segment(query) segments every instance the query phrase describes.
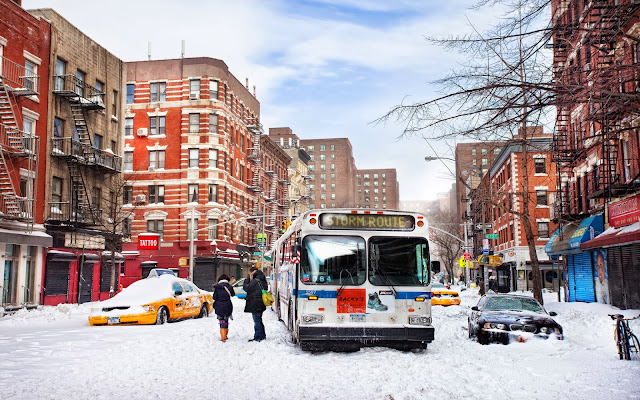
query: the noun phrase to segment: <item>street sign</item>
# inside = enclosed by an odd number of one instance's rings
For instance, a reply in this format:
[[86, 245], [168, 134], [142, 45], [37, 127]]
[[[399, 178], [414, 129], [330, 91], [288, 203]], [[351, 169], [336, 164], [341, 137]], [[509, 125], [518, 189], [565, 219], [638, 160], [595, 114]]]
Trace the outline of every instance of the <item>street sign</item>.
[[476, 224], [475, 226], [476, 230], [488, 229], [492, 229], [492, 224], [490, 223], [485, 223], [484, 225], [482, 224]]
[[468, 261], [469, 259], [470, 261], [470, 253], [464, 253], [464, 259]]
[[498, 234], [488, 234], [486, 235], [487, 239], [498, 239]]
[[263, 253], [259, 252], [254, 252], [253, 255], [258, 256], [259, 256]]
[[483, 255], [487, 255], [489, 254], [489, 250], [490, 249], [486, 248], [484, 249], [483, 250]]

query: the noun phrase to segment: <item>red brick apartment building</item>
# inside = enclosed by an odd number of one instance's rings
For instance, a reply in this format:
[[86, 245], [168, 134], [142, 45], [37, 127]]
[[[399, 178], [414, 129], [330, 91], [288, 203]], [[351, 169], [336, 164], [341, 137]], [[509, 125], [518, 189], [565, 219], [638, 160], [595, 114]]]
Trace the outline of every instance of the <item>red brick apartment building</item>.
[[309, 209], [352, 207], [357, 207], [356, 196], [356, 168], [350, 141], [346, 138], [331, 138], [327, 139], [301, 139], [300, 144], [310, 156], [308, 169], [310, 178]]
[[382, 209], [399, 210], [399, 187], [396, 169], [358, 169], [356, 172], [357, 194], [357, 207], [362, 208]]
[[[558, 166], [560, 191], [555, 205], [560, 226], [547, 245], [547, 253], [564, 264], [566, 276], [566, 300], [608, 303], [621, 308], [640, 308], [640, 230], [637, 226], [640, 210], [634, 206], [640, 192], [640, 66], [640, 3], [633, 0], [552, 0], [552, 12], [554, 81], [558, 87], [557, 101], [558, 105], [554, 149], [554, 156]], [[626, 210], [622, 219], [618, 213], [621, 207]]]
[[0, 159], [0, 257], [4, 260], [0, 267], [0, 309], [10, 310], [25, 305], [29, 307], [42, 303], [43, 267], [47, 247], [51, 246], [51, 236], [47, 235], [43, 223], [45, 204], [45, 169], [48, 164], [40, 159], [46, 152], [48, 126], [47, 115], [49, 96], [49, 53], [51, 36], [49, 23], [22, 9], [20, 1], [0, 1], [0, 98], [0, 141], [3, 155]]
[[[125, 209], [131, 211], [131, 241], [123, 245], [124, 255], [128, 258], [125, 284], [146, 276], [152, 267], [172, 268], [182, 277], [189, 276], [190, 232], [194, 230], [195, 260], [193, 279], [198, 286], [210, 290], [217, 275], [224, 272], [238, 277], [253, 251], [257, 234], [263, 230], [273, 242], [286, 200], [286, 187], [288, 156], [264, 135], [260, 123], [260, 104], [254, 95], [232, 75], [224, 61], [211, 58], [186, 58], [180, 59], [132, 62], [127, 64], [124, 166], [125, 181]], [[160, 250], [137, 250], [137, 236], [146, 232], [156, 233], [161, 237]]]
[[[522, 143], [516, 141], [503, 143], [502, 148], [489, 168], [487, 173], [472, 195], [473, 203], [474, 224], [491, 224], [493, 228], [487, 229], [486, 234], [497, 234], [498, 239], [488, 239], [490, 249], [493, 253], [502, 255], [503, 264], [497, 267], [488, 267], [480, 272], [487, 282], [488, 277], [495, 276], [501, 291], [526, 290], [532, 287], [532, 282], [529, 249], [521, 217], [508, 211], [529, 214], [533, 231], [544, 287], [558, 291], [562, 270], [555, 270], [544, 251], [544, 247], [548, 243], [550, 235], [557, 226], [553, 221], [553, 210], [551, 206], [555, 198], [557, 181], [555, 164], [552, 159], [552, 134], [544, 134], [541, 127], [529, 128], [527, 154], [528, 187], [524, 187]], [[482, 254], [484, 234], [483, 229], [476, 229], [475, 240], [476, 257]], [[523, 193], [528, 195], [529, 205], [528, 210], [524, 210]]]

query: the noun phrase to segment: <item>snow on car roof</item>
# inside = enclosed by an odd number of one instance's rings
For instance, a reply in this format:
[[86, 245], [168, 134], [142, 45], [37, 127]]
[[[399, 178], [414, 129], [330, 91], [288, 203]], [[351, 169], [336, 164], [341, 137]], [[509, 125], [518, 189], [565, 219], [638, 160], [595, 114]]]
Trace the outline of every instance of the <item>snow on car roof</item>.
[[132, 306], [130, 305], [143, 305], [158, 301], [173, 296], [172, 286], [173, 282], [188, 283], [195, 287], [195, 285], [187, 280], [170, 275], [165, 274], [159, 276], [142, 279], [133, 283], [112, 298], [100, 302], [100, 307]]

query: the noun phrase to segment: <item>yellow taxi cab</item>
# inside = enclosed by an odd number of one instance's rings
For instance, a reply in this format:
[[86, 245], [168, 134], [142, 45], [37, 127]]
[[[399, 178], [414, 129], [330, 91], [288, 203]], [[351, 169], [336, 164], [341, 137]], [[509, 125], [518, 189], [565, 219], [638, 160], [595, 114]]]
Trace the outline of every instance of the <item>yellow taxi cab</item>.
[[445, 306], [456, 305], [460, 305], [460, 299], [459, 294], [448, 286], [441, 284], [434, 283], [431, 288], [432, 292], [431, 305], [441, 305]]
[[193, 317], [198, 318], [207, 317], [212, 310], [213, 299], [212, 293], [200, 289], [190, 281], [179, 278], [171, 274], [156, 275], [135, 282], [110, 299], [99, 302], [93, 307], [89, 316], [90, 326], [136, 324], [163, 324], [170, 321]]

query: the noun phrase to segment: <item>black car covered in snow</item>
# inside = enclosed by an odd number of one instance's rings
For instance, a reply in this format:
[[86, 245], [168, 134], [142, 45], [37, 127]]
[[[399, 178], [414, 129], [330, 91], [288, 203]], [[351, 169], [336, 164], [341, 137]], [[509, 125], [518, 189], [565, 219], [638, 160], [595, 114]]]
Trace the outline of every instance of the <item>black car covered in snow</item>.
[[506, 344], [512, 340], [525, 341], [532, 337], [548, 338], [552, 336], [563, 340], [563, 331], [561, 326], [551, 317], [557, 314], [553, 312], [548, 313], [537, 300], [529, 296], [506, 294], [486, 294], [480, 298], [476, 306], [472, 307], [468, 320], [468, 329], [470, 338], [476, 337], [479, 343], [486, 344], [492, 341], [497, 341]]

